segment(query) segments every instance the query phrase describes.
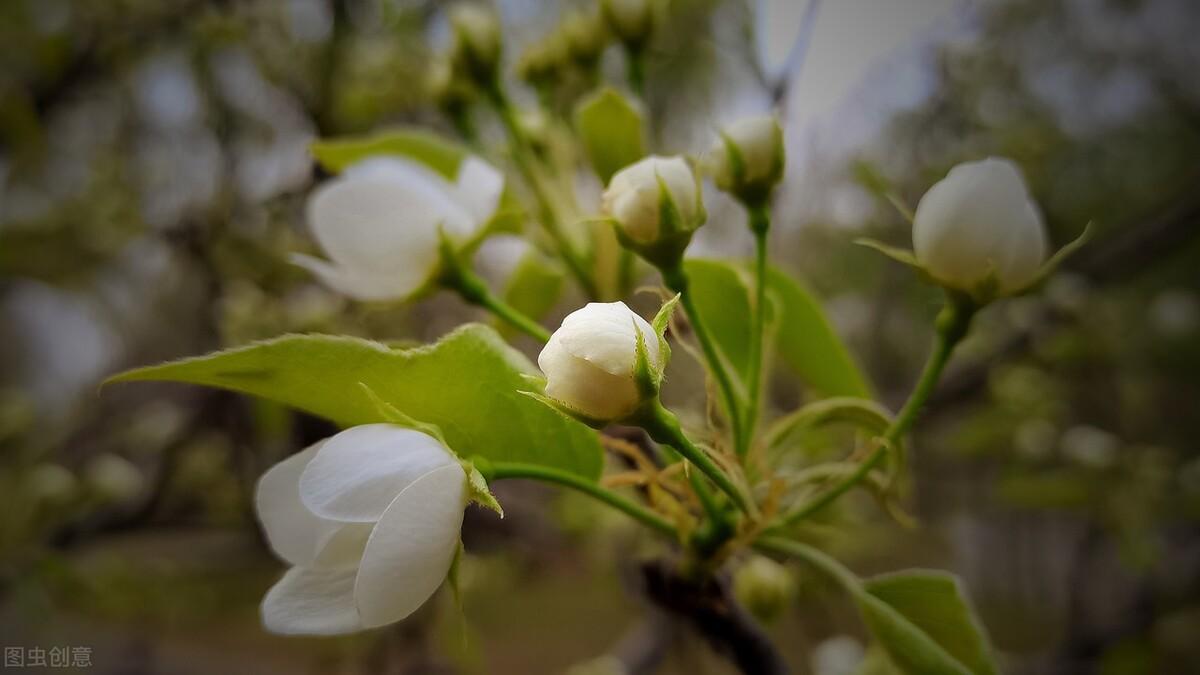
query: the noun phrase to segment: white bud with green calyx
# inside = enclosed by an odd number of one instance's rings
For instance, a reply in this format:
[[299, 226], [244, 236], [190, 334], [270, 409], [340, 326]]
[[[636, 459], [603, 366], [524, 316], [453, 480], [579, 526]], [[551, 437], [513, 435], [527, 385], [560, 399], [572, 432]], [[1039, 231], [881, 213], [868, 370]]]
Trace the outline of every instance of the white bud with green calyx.
[[785, 150], [782, 129], [774, 115], [760, 115], [741, 119], [721, 130], [709, 153], [707, 165], [718, 188], [731, 194], [748, 206], [760, 206], [764, 204], [775, 186], [779, 183], [784, 173], [785, 161]]
[[602, 197], [602, 210], [613, 222], [617, 235], [623, 246], [632, 250], [658, 268], [671, 268], [678, 264], [695, 231], [706, 219], [700, 184], [690, 165], [681, 157], [649, 156], [617, 172], [612, 178]]
[[1075, 240], [1047, 259], [1047, 234], [1041, 213], [1033, 200], [1017, 165], [1009, 159], [991, 157], [983, 160], [958, 164], [923, 196], [913, 217], [913, 252], [866, 239], [858, 241], [917, 269], [930, 281], [945, 288], [962, 302], [980, 306], [999, 298], [1024, 294], [1039, 286], [1062, 262], [1090, 238], [1090, 226]]

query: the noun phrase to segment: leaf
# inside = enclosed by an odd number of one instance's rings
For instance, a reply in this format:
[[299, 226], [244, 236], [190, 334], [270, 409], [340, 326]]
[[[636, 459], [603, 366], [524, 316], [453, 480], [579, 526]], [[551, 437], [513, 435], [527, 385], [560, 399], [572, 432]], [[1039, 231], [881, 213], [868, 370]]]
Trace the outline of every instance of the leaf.
[[[794, 369], [807, 384], [824, 396], [870, 397], [871, 389], [842, 342], [832, 329], [820, 305], [807, 289], [778, 269], [769, 267], [767, 277], [768, 295], [773, 300], [776, 350], [782, 361]], [[749, 358], [751, 289], [748, 273], [733, 264], [715, 260], [689, 259], [685, 263], [691, 289], [701, 316], [735, 369], [745, 377]]]
[[[537, 251], [532, 251], [519, 261], [509, 278], [503, 293], [504, 301], [518, 311], [535, 320], [539, 320], [545, 317], [558, 301], [564, 285], [565, 275], [561, 268], [553, 264]], [[506, 338], [517, 334], [516, 329], [497, 318], [497, 328]]]
[[310, 148], [314, 157], [323, 168], [332, 173], [339, 173], [349, 166], [367, 158], [383, 155], [398, 155], [419, 161], [452, 181], [457, 175], [459, 164], [470, 153], [465, 147], [429, 131], [417, 128], [400, 128], [366, 136], [316, 140]]
[[880, 576], [863, 582], [859, 602], [866, 622], [895, 665], [903, 672], [918, 675], [941, 673], [969, 673], [973, 675], [995, 675], [996, 669], [985, 633], [964, 595], [958, 578], [946, 572], [918, 570]]
[[575, 110], [576, 127], [595, 172], [606, 186], [614, 173], [646, 156], [642, 114], [616, 90], [607, 87], [583, 100]]
[[871, 387], [842, 341], [833, 330], [820, 304], [809, 290], [781, 270], [772, 267], [768, 269], [768, 293], [775, 297], [780, 315], [777, 325], [776, 343], [780, 358], [794, 368], [805, 382], [825, 396], [851, 396], [865, 398], [871, 397]]
[[450, 447], [461, 457], [480, 456], [490, 460], [528, 463], [559, 468], [594, 480], [601, 473], [602, 451], [596, 434], [518, 392], [531, 386], [525, 376], [537, 372], [524, 356], [506, 345], [494, 329], [469, 323], [432, 345], [408, 350], [394, 350], [376, 342], [350, 337], [310, 335], [290, 335], [212, 354], [128, 371], [110, 378], [109, 382], [166, 380], [219, 387], [267, 398], [330, 419], [343, 426], [388, 421], [390, 415], [380, 401], [413, 420], [439, 427]]
[[[379, 156], [396, 155], [418, 161], [451, 181], [456, 179], [460, 163], [472, 153], [468, 148], [456, 142], [424, 129], [412, 127], [402, 127], [365, 136], [354, 136], [319, 140], [312, 143], [309, 149], [321, 167], [335, 174], [362, 160]], [[519, 200], [506, 181], [497, 210], [484, 229], [491, 232], [519, 232], [524, 212]]]

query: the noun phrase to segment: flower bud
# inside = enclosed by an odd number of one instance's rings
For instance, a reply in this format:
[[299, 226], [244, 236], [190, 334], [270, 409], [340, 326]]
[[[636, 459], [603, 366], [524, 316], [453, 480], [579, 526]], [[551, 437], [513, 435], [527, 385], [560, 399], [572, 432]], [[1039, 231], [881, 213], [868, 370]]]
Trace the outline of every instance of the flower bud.
[[623, 44], [632, 49], [640, 49], [644, 47], [654, 29], [654, 11], [652, 0], [601, 0], [601, 12], [611, 31]]
[[450, 17], [455, 39], [454, 54], [466, 72], [479, 84], [486, 85], [494, 81], [497, 75], [501, 54], [501, 30], [498, 18], [494, 12], [479, 4], [467, 3], [458, 5], [452, 11]]
[[945, 286], [975, 295], [1006, 294], [1020, 290], [1036, 279], [1045, 259], [1047, 242], [1041, 215], [1031, 198], [1017, 166], [1008, 159], [990, 158], [958, 165], [923, 196], [914, 215], [913, 240], [916, 259], [932, 277]]
[[598, 16], [577, 12], [572, 12], [566, 18], [561, 27], [568, 53], [575, 62], [585, 68], [594, 68], [608, 43], [608, 37], [604, 24]]
[[782, 130], [776, 118], [770, 114], [740, 119], [722, 130], [719, 138], [710, 150], [708, 163], [716, 185], [722, 190], [732, 194], [747, 204], [761, 204], [783, 176], [785, 153]]
[[770, 559], [760, 556], [755, 556], [735, 572], [733, 583], [734, 595], [749, 611], [761, 620], [767, 621], [777, 617], [788, 605], [795, 596], [795, 584], [791, 575], [785, 567]]
[[[602, 208], [615, 222], [625, 244], [632, 247], [656, 265], [681, 256], [693, 232], [704, 221], [705, 215], [696, 178], [687, 162], [683, 158], [651, 156], [621, 170], [613, 176], [602, 198]], [[659, 247], [662, 251], [650, 251]]]
[[636, 380], [638, 334], [644, 339], [649, 367], [659, 371], [663, 365], [658, 337], [652, 326], [621, 302], [608, 303], [591, 303], [567, 316], [558, 330], [554, 332], [538, 357], [538, 363], [546, 378], [545, 395], [556, 402], [586, 418], [602, 422], [618, 421], [633, 413], [644, 400]]

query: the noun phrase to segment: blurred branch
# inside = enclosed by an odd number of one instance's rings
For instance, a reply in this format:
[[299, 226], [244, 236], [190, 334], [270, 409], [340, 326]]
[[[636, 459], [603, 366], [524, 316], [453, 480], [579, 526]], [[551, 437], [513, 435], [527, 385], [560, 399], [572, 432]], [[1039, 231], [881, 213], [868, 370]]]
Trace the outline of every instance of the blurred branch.
[[646, 596], [657, 606], [696, 630], [715, 651], [727, 657], [746, 675], [786, 675], [789, 671], [786, 663], [764, 630], [745, 609], [736, 602], [727, 583], [721, 579], [709, 576], [693, 579], [683, 575], [670, 560], [658, 560], [644, 564], [641, 569]]

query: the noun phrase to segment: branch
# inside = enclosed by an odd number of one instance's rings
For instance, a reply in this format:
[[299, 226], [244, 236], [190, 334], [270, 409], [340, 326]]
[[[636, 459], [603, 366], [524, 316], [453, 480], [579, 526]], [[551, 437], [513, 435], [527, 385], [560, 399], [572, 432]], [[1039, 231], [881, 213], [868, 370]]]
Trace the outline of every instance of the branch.
[[641, 568], [645, 594], [652, 603], [689, 625], [701, 635], [713, 649], [730, 660], [746, 675], [786, 675], [789, 671], [788, 666], [763, 629], [746, 610], [739, 605], [732, 596], [728, 583], [719, 578], [707, 577], [697, 580], [683, 576], [671, 561], [659, 560], [644, 564]]

